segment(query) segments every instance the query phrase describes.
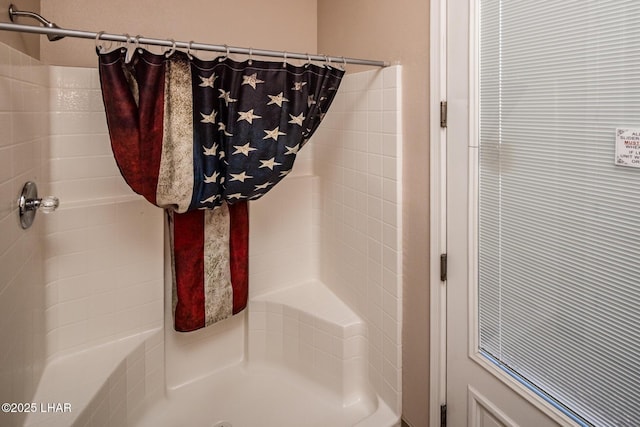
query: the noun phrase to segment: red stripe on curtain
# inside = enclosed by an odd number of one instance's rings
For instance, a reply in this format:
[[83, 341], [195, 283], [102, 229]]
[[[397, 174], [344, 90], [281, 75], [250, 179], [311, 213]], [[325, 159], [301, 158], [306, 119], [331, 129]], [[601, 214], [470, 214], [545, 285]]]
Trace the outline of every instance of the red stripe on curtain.
[[204, 247], [204, 211], [198, 210], [181, 214], [173, 213], [174, 225], [174, 240], [173, 244], [174, 258], [174, 273], [176, 284], [177, 302], [174, 315], [175, 330], [182, 332], [191, 331], [205, 326], [204, 261], [203, 255]]
[[102, 56], [99, 65], [101, 86], [109, 90], [103, 90], [103, 97], [113, 153], [121, 173], [130, 187], [137, 193], [143, 196], [152, 203], [156, 205], [156, 190], [162, 150], [165, 72], [162, 56], [150, 55], [143, 55], [143, 60], [136, 61], [134, 65], [123, 64], [121, 51], [117, 50]]

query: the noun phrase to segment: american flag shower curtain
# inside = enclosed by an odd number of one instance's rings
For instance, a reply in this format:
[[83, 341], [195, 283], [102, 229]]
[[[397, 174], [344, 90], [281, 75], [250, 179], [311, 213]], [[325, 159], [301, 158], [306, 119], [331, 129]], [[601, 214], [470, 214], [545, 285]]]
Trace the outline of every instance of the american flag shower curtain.
[[295, 66], [289, 63], [252, 60], [238, 62], [228, 57], [205, 61], [179, 51], [167, 56], [138, 49], [127, 64], [125, 48], [105, 53], [98, 51], [101, 85], [113, 153], [119, 168], [128, 185], [152, 203], [166, 210], [170, 228], [172, 253], [174, 324], [176, 331], [190, 331], [204, 327], [242, 311], [246, 307], [248, 291], [248, 201], [260, 198], [291, 171], [297, 153], [313, 134], [333, 100], [344, 72], [329, 66], [310, 64]]

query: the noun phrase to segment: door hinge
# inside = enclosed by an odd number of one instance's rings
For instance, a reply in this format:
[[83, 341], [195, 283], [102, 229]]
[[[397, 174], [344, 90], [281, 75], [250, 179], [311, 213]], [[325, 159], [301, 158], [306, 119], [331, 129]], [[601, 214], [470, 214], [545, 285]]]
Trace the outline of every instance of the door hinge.
[[440, 127], [442, 128], [446, 128], [447, 126], [447, 101], [442, 101], [440, 104]]
[[446, 427], [447, 423], [447, 405], [445, 404], [440, 406], [440, 427]]
[[445, 281], [447, 281], [447, 269], [448, 265], [447, 260], [447, 254], [441, 254], [440, 259], [440, 280], [444, 282]]

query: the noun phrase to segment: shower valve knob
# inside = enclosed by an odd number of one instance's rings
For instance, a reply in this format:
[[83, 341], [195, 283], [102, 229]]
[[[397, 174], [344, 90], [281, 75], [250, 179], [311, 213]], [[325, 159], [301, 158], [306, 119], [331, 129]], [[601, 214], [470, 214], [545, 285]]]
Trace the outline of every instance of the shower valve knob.
[[18, 200], [20, 223], [23, 229], [29, 228], [33, 222], [37, 210], [41, 211], [44, 213], [49, 213], [55, 211], [59, 205], [59, 200], [57, 197], [49, 196], [42, 198], [37, 198], [37, 188], [35, 183], [29, 181], [24, 186], [21, 194]]
[[44, 213], [50, 213], [54, 211], [58, 208], [59, 204], [59, 198], [51, 196], [48, 196], [41, 199], [31, 199], [25, 201], [25, 210], [35, 210], [37, 209]]

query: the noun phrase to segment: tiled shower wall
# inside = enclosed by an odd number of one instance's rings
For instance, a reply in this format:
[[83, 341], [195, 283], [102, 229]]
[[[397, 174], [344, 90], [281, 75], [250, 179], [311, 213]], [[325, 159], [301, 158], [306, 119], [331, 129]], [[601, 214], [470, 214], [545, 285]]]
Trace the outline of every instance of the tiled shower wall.
[[163, 212], [134, 194], [124, 183], [111, 153], [97, 70], [71, 67], [49, 67], [50, 79], [50, 155], [48, 161], [51, 193], [60, 198], [61, 205], [58, 211], [46, 218], [46, 285], [47, 353], [49, 357], [90, 347], [108, 341], [162, 326], [163, 300]]
[[[37, 61], [0, 43], [0, 402], [29, 402], [37, 386], [45, 361], [45, 319], [44, 315], [45, 297], [43, 284], [43, 222], [39, 219], [30, 230], [21, 230], [18, 221], [17, 199], [23, 184], [30, 180], [38, 182], [41, 194], [47, 191], [46, 173], [43, 154], [47, 152], [48, 109], [47, 72]], [[0, 413], [0, 425], [9, 426], [22, 421], [25, 415]]]
[[[43, 67], [26, 56], [0, 44], [0, 252], [0, 397], [2, 401], [29, 400], [32, 396], [46, 360], [162, 324], [163, 261], [162, 212], [136, 196], [125, 186], [110, 153], [96, 70], [65, 67]], [[368, 379], [394, 410], [399, 412], [400, 392], [400, 249], [399, 181], [398, 68], [347, 76], [334, 104], [310, 147], [303, 151], [296, 164], [296, 174], [307, 175], [313, 171], [320, 177], [318, 186], [313, 188], [312, 234], [321, 238], [308, 249], [310, 254], [320, 253], [320, 262], [314, 261], [303, 275], [319, 273], [322, 281], [344, 300], [368, 323], [370, 365]], [[20, 186], [29, 179], [38, 181], [41, 196], [49, 193], [61, 198], [60, 210], [48, 216], [39, 214], [34, 227], [26, 232], [18, 229], [15, 202]], [[267, 262], [255, 264], [260, 249], [254, 246], [252, 279], [271, 277]], [[277, 279], [262, 281], [253, 291], [267, 291]]]
[[319, 211], [320, 231], [320, 279], [364, 319], [368, 327], [369, 357], [369, 381], [391, 408], [400, 414], [401, 400], [401, 300], [402, 296], [401, 253], [401, 189], [400, 66], [395, 66], [346, 76], [331, 108], [313, 140], [315, 173], [320, 177]]

